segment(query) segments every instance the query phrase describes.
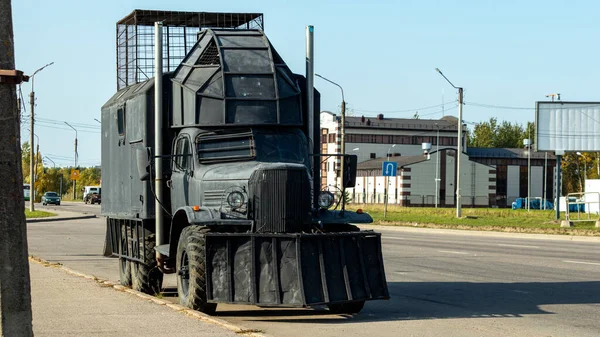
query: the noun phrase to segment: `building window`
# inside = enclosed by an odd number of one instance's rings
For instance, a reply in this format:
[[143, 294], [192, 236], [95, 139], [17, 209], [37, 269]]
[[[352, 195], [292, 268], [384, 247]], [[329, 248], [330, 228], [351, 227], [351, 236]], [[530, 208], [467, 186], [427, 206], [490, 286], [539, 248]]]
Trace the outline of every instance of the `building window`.
[[370, 153], [370, 159], [375, 159], [376, 157], [376, 153]]

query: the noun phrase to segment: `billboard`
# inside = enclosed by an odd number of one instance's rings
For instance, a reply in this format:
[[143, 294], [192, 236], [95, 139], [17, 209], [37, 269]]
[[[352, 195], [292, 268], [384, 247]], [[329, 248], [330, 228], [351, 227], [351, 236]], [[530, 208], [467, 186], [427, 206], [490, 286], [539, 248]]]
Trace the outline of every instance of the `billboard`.
[[552, 102], [536, 102], [535, 125], [536, 125], [535, 138], [535, 150], [540, 151], [595, 152], [600, 150], [600, 102], [578, 102], [554, 101]]

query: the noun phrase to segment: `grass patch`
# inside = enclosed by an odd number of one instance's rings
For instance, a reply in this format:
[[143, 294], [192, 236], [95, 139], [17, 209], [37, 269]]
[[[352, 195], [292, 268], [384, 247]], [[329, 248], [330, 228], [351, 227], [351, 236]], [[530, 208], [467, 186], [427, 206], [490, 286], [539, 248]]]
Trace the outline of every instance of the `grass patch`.
[[27, 209], [25, 209], [25, 214], [26, 218], [40, 218], [56, 216], [57, 214], [55, 213], [43, 211], [34, 211], [32, 212]]
[[[395, 205], [389, 205], [385, 219], [383, 218], [384, 209], [383, 205], [349, 205], [347, 209], [361, 208], [372, 216], [375, 224], [384, 225], [417, 226], [423, 227], [440, 228], [468, 229], [515, 232], [562, 234], [589, 235], [600, 236], [600, 228], [595, 228], [595, 221], [575, 222], [572, 228], [560, 228], [560, 221], [555, 220], [555, 210], [544, 210], [520, 210], [489, 208], [462, 208], [462, 218], [456, 218], [456, 208], [436, 208], [402, 207]], [[564, 212], [561, 219], [564, 220]], [[588, 215], [582, 213], [582, 217]]]

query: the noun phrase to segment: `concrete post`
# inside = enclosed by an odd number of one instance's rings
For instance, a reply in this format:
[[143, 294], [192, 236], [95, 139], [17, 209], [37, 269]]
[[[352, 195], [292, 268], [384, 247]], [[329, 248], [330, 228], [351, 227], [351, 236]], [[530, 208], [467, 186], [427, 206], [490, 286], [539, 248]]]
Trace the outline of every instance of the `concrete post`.
[[[2, 336], [33, 336], [29, 270], [25, 216], [23, 210], [25, 209], [23, 193], [20, 139], [20, 113], [16, 108], [16, 85], [0, 81], [0, 121], [0, 151], [3, 161], [0, 167], [0, 191], [4, 191], [0, 195], [0, 237], [0, 271], [0, 328]], [[14, 53], [14, 45], [11, 0], [0, 0], [0, 65], [0, 69], [9, 70], [15, 70]]]

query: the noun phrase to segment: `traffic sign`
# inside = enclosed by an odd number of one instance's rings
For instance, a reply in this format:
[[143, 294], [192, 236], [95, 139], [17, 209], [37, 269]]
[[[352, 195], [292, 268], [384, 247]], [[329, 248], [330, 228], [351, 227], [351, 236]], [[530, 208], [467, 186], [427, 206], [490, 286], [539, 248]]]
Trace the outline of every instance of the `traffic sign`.
[[78, 170], [72, 169], [70, 175], [70, 179], [73, 180], [78, 180], [80, 176], [80, 171]]
[[398, 163], [397, 162], [393, 162], [385, 161], [382, 164], [382, 168], [383, 176], [396, 176], [397, 172], [397, 167]]

